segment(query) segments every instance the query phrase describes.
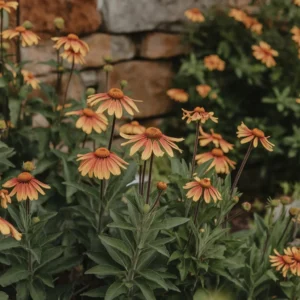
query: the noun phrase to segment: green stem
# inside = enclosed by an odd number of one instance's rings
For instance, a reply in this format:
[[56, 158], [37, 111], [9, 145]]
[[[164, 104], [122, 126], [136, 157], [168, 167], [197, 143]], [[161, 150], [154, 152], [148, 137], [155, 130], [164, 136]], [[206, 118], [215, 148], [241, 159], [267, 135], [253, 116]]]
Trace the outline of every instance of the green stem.
[[[16, 61], [18, 65], [20, 64], [21, 60], [21, 50], [20, 37], [19, 37], [16, 44]], [[16, 25], [17, 27], [20, 26], [21, 18], [21, 0], [19, 0], [16, 12]]]
[[151, 154], [150, 163], [149, 169], [148, 182], [147, 194], [146, 199], [146, 204], [149, 204], [149, 200], [151, 188], [152, 171], [153, 165], [154, 155], [153, 153]]
[[31, 200], [27, 199], [25, 205], [26, 203], [25, 211], [26, 209], [26, 219], [27, 223], [26, 230], [26, 238], [28, 253], [28, 271], [31, 272], [32, 272], [32, 255], [30, 251], [31, 248], [29, 236], [29, 229], [31, 220], [30, 219], [30, 201]]
[[197, 121], [196, 126], [196, 135], [195, 137], [194, 148], [192, 161], [191, 172], [191, 178], [193, 178], [194, 171], [195, 167], [195, 159], [197, 152], [199, 140], [199, 133], [200, 121]]
[[149, 213], [153, 211], [157, 205], [163, 192], [163, 190], [160, 190], [156, 199], [152, 207], [149, 212]]
[[99, 203], [98, 210], [98, 220], [97, 233], [100, 234], [101, 230], [101, 225], [102, 217], [103, 213], [101, 207], [102, 209], [103, 204], [103, 200], [104, 186], [104, 180], [101, 180], [100, 183]]
[[147, 162], [145, 159], [144, 163], [142, 175], [141, 182], [141, 193], [139, 194], [143, 195], [144, 193], [144, 189], [145, 177]]
[[113, 140], [115, 126], [116, 118], [115, 114], [114, 113], [113, 120], [111, 130], [111, 132], [108, 146], [108, 150], [111, 150], [111, 148]]
[[85, 134], [85, 136], [82, 143], [82, 148], [86, 147], [85, 146], [85, 144], [87, 140], [88, 134]]

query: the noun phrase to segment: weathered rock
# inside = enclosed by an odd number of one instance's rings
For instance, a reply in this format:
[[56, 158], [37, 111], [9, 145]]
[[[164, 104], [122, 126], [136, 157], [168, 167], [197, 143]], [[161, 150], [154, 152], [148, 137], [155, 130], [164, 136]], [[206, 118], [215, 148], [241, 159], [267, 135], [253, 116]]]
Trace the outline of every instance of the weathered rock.
[[[128, 81], [128, 86], [126, 89], [131, 98], [144, 101], [136, 104], [141, 112], [135, 115], [136, 118], [145, 118], [164, 114], [170, 111], [173, 103], [166, 95], [166, 91], [170, 85], [173, 75], [172, 68], [172, 64], [168, 62], [130, 61], [132, 62], [124, 62], [115, 65], [114, 70], [111, 74], [109, 87], [119, 87], [120, 81], [124, 79]], [[101, 75], [102, 79], [103, 75]]]
[[103, 19], [104, 25], [108, 32], [124, 33], [145, 31], [157, 29], [165, 29], [177, 31], [182, 29], [182, 25], [185, 18], [184, 13], [185, 10], [193, 7], [197, 7], [201, 9], [204, 9], [215, 4], [221, 5], [226, 3], [228, 0], [146, 0], [104, 0], [103, 4], [100, 8], [103, 13]]
[[153, 59], [162, 58], [167, 58], [176, 56], [181, 55], [187, 52], [187, 47], [182, 43], [181, 36], [177, 34], [157, 33], [151, 33], [146, 35], [141, 44], [140, 52], [140, 56], [147, 58]]
[[28, 19], [33, 23], [35, 32], [51, 35], [54, 35], [55, 31], [53, 22], [56, 17], [62, 17], [65, 21], [65, 32], [67, 33], [71, 32], [79, 35], [83, 35], [94, 32], [98, 29], [101, 23], [101, 16], [97, 9], [97, 0], [58, 0], [52, 1], [30, 0], [21, 1], [21, 23]]
[[96, 33], [84, 39], [90, 47], [90, 51], [86, 57], [86, 64], [82, 67], [90, 67], [94, 68], [104, 66], [104, 56], [111, 56], [114, 62], [122, 60], [127, 60], [133, 58], [135, 54], [135, 46], [133, 42], [129, 38], [125, 36], [116, 36], [105, 34]]

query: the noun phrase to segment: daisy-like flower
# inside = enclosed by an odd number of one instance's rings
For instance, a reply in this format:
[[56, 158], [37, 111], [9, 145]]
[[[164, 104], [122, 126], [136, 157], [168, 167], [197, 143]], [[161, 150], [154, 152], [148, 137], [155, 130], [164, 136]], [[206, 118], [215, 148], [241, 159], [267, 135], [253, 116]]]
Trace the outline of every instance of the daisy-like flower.
[[296, 6], [300, 6], [300, 0], [294, 0], [293, 2]]
[[253, 56], [258, 60], [259, 60], [269, 68], [270, 68], [276, 65], [276, 62], [274, 58], [278, 56], [278, 52], [276, 50], [272, 49], [270, 45], [262, 41], [258, 44], [260, 45], [253, 45], [252, 48], [253, 52]]
[[182, 109], [183, 113], [183, 115], [182, 120], [187, 119], [187, 124], [191, 123], [193, 121], [199, 121], [203, 124], [209, 119], [216, 123], [218, 123], [218, 118], [214, 117], [214, 112], [206, 112], [204, 108], [202, 107], [196, 107], [193, 111], [189, 111]]
[[203, 98], [207, 97], [207, 96], [211, 90], [211, 87], [209, 85], [201, 84], [202, 85], [198, 85], [197, 84], [196, 89], [199, 95]]
[[174, 155], [172, 148], [182, 153], [182, 150], [173, 142], [179, 142], [185, 140], [182, 138], [174, 138], [164, 135], [158, 128], [152, 127], [148, 127], [144, 133], [136, 135], [127, 135], [123, 133], [119, 133], [122, 137], [130, 141], [120, 144], [123, 146], [129, 144], [134, 143], [130, 150], [130, 156], [134, 155], [140, 148], [144, 149], [142, 153], [142, 160], [148, 160], [152, 154], [158, 157], [164, 156], [164, 150], [169, 156], [173, 157]]
[[22, 46], [24, 47], [28, 46], [37, 45], [40, 39], [38, 35], [36, 35], [33, 31], [29, 30], [22, 26], [19, 26], [14, 29], [10, 29], [3, 31], [3, 33], [2, 34], [4, 39], [12, 39], [16, 37], [20, 37]]
[[[284, 277], [288, 276], [287, 275], [287, 273], [290, 269], [290, 268], [294, 261], [290, 255], [281, 255], [275, 248], [274, 250], [275, 256], [270, 255], [269, 258], [270, 258], [271, 266], [276, 268], [277, 271], [281, 271]], [[286, 252], [286, 250], [283, 251]]]
[[247, 16], [247, 15], [244, 11], [237, 9], [234, 8], [230, 9], [230, 10], [228, 15], [233, 18], [237, 21], [239, 22], [243, 22], [243, 21]]
[[84, 56], [79, 52], [75, 52], [74, 50], [70, 49], [68, 50], [66, 50], [60, 54], [61, 57], [66, 60], [70, 63], [79, 64], [84, 64], [85, 62]]
[[5, 209], [9, 208], [8, 207], [7, 203], [11, 203], [11, 198], [10, 198], [8, 190], [4, 189], [1, 189], [0, 192], [1, 207]]
[[125, 124], [120, 127], [120, 132], [125, 134], [134, 135], [141, 134], [145, 132], [146, 128], [144, 126], [140, 125], [138, 121], [132, 121], [132, 122]]
[[270, 143], [267, 139], [271, 136], [266, 137], [263, 131], [257, 128], [251, 129], [253, 130], [250, 129], [242, 122], [240, 126], [238, 126], [237, 137], [239, 138], [243, 138], [241, 141], [242, 144], [250, 142], [254, 141], [253, 142], [253, 146], [256, 148], [258, 145], [258, 141], [260, 141], [264, 148], [269, 151], [273, 151], [274, 144]]
[[216, 70], [220, 71], [224, 71], [225, 67], [225, 62], [217, 55], [210, 55], [205, 57], [204, 58], [204, 63], [205, 67], [211, 71]]
[[97, 112], [103, 113], [106, 109], [109, 115], [115, 115], [118, 119], [122, 117], [123, 113], [123, 108], [129, 115], [134, 115], [134, 111], [139, 112], [139, 110], [134, 102], [139, 100], [134, 100], [125, 95], [124, 95], [123, 91], [117, 88], [112, 88], [106, 93], [101, 93], [89, 96], [87, 100], [87, 103], [92, 106], [96, 105], [100, 103], [99, 108], [98, 106]]
[[22, 71], [21, 69], [22, 76], [23, 74], [24, 81], [26, 84], [32, 87], [32, 89], [37, 90], [35, 89], [40, 89], [40, 84], [39, 86], [40, 81], [33, 75], [33, 73], [23, 69]]
[[9, 13], [11, 12], [11, 8], [12, 9], [16, 10], [18, 6], [18, 2], [14, 1], [7, 1], [1, 0], [0, 3], [0, 10], [2, 9], [8, 12]]
[[81, 40], [77, 35], [73, 34], [69, 34], [68, 36], [60, 37], [53, 37], [52, 40], [56, 42], [54, 46], [54, 48], [58, 50], [62, 47], [63, 47], [65, 51], [72, 50], [75, 52], [73, 53], [79, 53], [83, 56], [86, 56], [89, 51], [89, 47], [87, 43]]
[[186, 10], [184, 14], [187, 18], [193, 22], [197, 23], [201, 23], [205, 21], [205, 18], [201, 11], [197, 8], [192, 8], [187, 10]]
[[223, 152], [228, 153], [230, 149], [231, 151], [233, 148], [233, 144], [228, 143], [227, 141], [223, 139], [222, 135], [215, 133], [213, 129], [209, 130], [212, 132], [210, 134], [203, 131], [202, 127], [200, 125], [200, 133], [199, 140], [200, 146], [205, 146], [212, 142], [217, 148], [219, 147], [221, 148]]
[[0, 230], [1, 234], [6, 235], [10, 235], [16, 240], [20, 241], [22, 237], [22, 234], [16, 230], [16, 228], [10, 223], [4, 219], [0, 217]]
[[173, 100], [177, 102], [183, 103], [187, 102], [189, 97], [188, 93], [183, 90], [184, 89], [180, 89], [172, 88], [174, 89], [170, 89], [167, 91], [167, 95]]
[[263, 25], [255, 18], [248, 16], [246, 16], [242, 21], [246, 28], [250, 29], [253, 33], [254, 32], [259, 35], [262, 34]]
[[125, 166], [129, 164], [123, 160], [114, 153], [110, 151], [106, 148], [98, 148], [96, 151], [85, 154], [77, 154], [77, 161], [81, 161], [78, 169], [82, 176], [88, 175], [90, 178], [95, 177], [99, 179], [109, 179], [111, 175], [121, 175], [121, 168], [126, 169]]
[[222, 200], [222, 197], [218, 190], [213, 186], [212, 187], [211, 182], [209, 178], [199, 179], [201, 178], [195, 177], [193, 181], [186, 184], [183, 188], [185, 189], [189, 189], [190, 190], [186, 193], [187, 198], [192, 198], [193, 201], [197, 202], [201, 198], [202, 194], [206, 203], [210, 203], [212, 198], [215, 203], [219, 200]]
[[26, 200], [29, 198], [31, 200], [38, 200], [38, 192], [43, 195], [45, 195], [45, 193], [42, 188], [46, 189], [50, 189], [50, 186], [43, 183], [36, 179], [28, 172], [22, 172], [15, 178], [8, 180], [5, 184], [4, 182], [3, 187], [8, 188], [12, 188], [13, 186], [13, 190], [10, 192], [9, 196], [13, 196], [16, 194], [18, 202], [19, 201]]
[[222, 150], [218, 148], [214, 148], [212, 151], [196, 155], [197, 164], [199, 165], [213, 159], [212, 163], [211, 164], [208, 169], [209, 170], [214, 167], [215, 167], [216, 173], [222, 173], [229, 174], [230, 172], [230, 168], [235, 169], [235, 165], [236, 163], [225, 156], [223, 151]]
[[86, 108], [83, 109], [75, 111], [71, 111], [64, 114], [67, 116], [74, 115], [80, 116], [76, 123], [76, 128], [80, 129], [80, 128], [87, 134], [91, 134], [92, 130], [97, 131], [95, 132], [100, 133], [106, 130], [108, 125], [108, 120], [104, 114], [95, 112], [92, 109]]
[[295, 275], [300, 276], [300, 248], [292, 247], [293, 248], [288, 247], [287, 249], [284, 249], [284, 253], [289, 256], [292, 260], [293, 262], [290, 266], [290, 270], [293, 275]]
[[300, 28], [296, 26], [294, 26], [291, 30], [290, 32], [293, 34], [292, 39], [299, 47], [300, 45]]

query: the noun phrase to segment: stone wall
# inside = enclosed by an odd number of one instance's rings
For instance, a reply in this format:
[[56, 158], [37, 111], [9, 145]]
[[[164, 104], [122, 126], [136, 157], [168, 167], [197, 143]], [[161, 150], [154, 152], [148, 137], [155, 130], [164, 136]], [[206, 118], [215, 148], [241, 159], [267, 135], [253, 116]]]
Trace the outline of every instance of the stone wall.
[[[118, 86], [120, 80], [124, 79], [128, 81], [132, 97], [145, 101], [140, 105], [141, 111], [137, 118], [149, 118], [164, 115], [170, 110], [172, 104], [166, 95], [166, 91], [171, 85], [173, 73], [173, 63], [175, 58], [184, 54], [186, 49], [181, 42], [180, 33], [183, 28], [185, 10], [192, 7], [197, 7], [204, 10], [211, 5], [223, 5], [227, 0], [74, 0], [53, 0], [49, 1], [33, 0], [21, 0], [21, 23], [28, 19], [34, 24], [34, 31], [43, 39], [37, 47], [22, 48], [22, 60], [46, 61], [50, 59], [55, 59], [55, 52], [50, 37], [55, 36], [53, 21], [55, 17], [64, 17], [66, 26], [65, 33], [76, 33], [90, 45], [90, 51], [86, 58], [86, 64], [78, 68], [80, 75], [73, 79], [70, 90], [70, 96], [78, 98], [87, 87], [94, 87], [99, 91], [104, 91], [104, 76], [101, 70], [104, 64], [103, 57], [109, 55], [113, 57], [114, 70], [111, 75], [110, 86]], [[49, 66], [35, 63], [25, 66], [44, 80], [50, 82], [55, 80], [54, 70]]]

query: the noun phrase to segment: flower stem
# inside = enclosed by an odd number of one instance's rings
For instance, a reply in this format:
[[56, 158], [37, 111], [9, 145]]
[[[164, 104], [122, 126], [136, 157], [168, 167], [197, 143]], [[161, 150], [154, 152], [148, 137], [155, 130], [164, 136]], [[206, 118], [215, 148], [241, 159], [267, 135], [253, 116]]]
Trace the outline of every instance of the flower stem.
[[97, 233], [100, 234], [101, 230], [101, 226], [102, 212], [101, 208], [102, 208], [103, 201], [104, 185], [104, 180], [101, 180], [100, 183], [100, 189], [99, 198], [98, 215], [98, 222]]
[[[199, 210], [200, 204], [200, 198], [199, 200], [196, 207], [195, 212], [194, 210], [193, 222], [195, 225], [196, 227], [196, 222]], [[190, 242], [192, 235], [192, 229], [190, 229], [189, 236], [185, 247], [184, 250], [186, 250]]]
[[163, 192], [163, 190], [160, 190], [156, 199], [152, 207], [149, 212], [153, 212], [151, 211], [154, 210], [158, 203]]
[[60, 54], [59, 50], [56, 51], [57, 57], [57, 71], [56, 69], [57, 75], [56, 88], [56, 92], [59, 96], [60, 93], [61, 87], [61, 76], [60, 65], [61, 67], [60, 62], [60, 57], [59, 53]]
[[109, 87], [109, 72], [106, 72], [106, 93], [108, 91]]
[[285, 235], [288, 228], [292, 220], [292, 217], [290, 216], [289, 215], [289, 219], [285, 227], [279, 240], [278, 245], [279, 246], [282, 240]]
[[86, 147], [85, 146], [85, 144], [87, 140], [88, 134], [85, 134], [85, 136], [82, 143], [82, 148]]
[[144, 189], [145, 177], [147, 162], [145, 159], [144, 163], [142, 176], [141, 181], [141, 195], [145, 194], [144, 193]]
[[26, 219], [27, 223], [26, 230], [26, 238], [28, 253], [28, 271], [31, 272], [32, 270], [32, 258], [30, 250], [30, 241], [28, 235], [30, 234], [28, 234], [30, 223], [30, 199], [26, 199], [26, 204], [25, 208], [26, 212]]
[[1, 56], [1, 73], [3, 73], [4, 67], [4, 57], [3, 40], [3, 34], [2, 36], [3, 29], [4, 17], [4, 13], [3, 9], [1, 9], [1, 13], [0, 26], [1, 35], [0, 36], [0, 40]]
[[193, 156], [192, 160], [191, 173], [191, 178], [193, 178], [194, 171], [195, 167], [195, 159], [197, 152], [198, 147], [199, 133], [200, 121], [197, 121], [196, 126], [196, 134], [194, 146]]
[[236, 187], [242, 173], [248, 159], [253, 148], [253, 142], [251, 142], [249, 146], [246, 154], [239, 169], [234, 181], [234, 182], [231, 189], [231, 198]]
[[151, 184], [152, 170], [154, 157], [153, 153], [151, 154], [150, 163], [149, 169], [148, 182], [147, 194], [146, 199], [146, 204], [149, 204], [149, 199], [151, 187]]
[[114, 113], [113, 120], [111, 129], [111, 133], [109, 142], [108, 146], [108, 150], [111, 150], [112, 143], [113, 141], [114, 131], [116, 119], [116, 117]]
[[[19, 37], [16, 44], [16, 63], [19, 65], [21, 61], [21, 46], [20, 41], [21, 43], [20, 37]], [[16, 12], [16, 25], [17, 27], [20, 26], [21, 18], [21, 0], [18, 0], [18, 4]]]

